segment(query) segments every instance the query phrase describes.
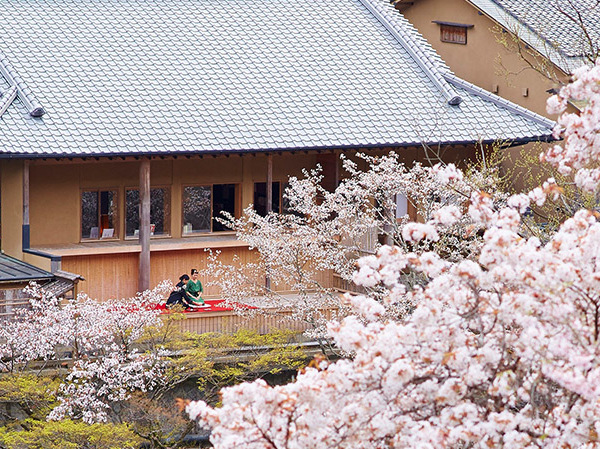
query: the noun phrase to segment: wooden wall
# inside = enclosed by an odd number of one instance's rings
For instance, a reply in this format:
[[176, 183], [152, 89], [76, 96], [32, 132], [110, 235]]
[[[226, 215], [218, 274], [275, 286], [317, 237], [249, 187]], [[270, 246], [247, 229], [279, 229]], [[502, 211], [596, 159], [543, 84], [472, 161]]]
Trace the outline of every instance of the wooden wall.
[[1, 170], [0, 183], [0, 191], [2, 196], [1, 203], [1, 214], [0, 218], [1, 228], [1, 248], [5, 253], [18, 259], [22, 259], [22, 236], [23, 214], [23, 166], [24, 164], [22, 160], [2, 160], [0, 163]]
[[[102, 159], [94, 162], [86, 161], [73, 162], [65, 161], [32, 161], [30, 165], [30, 199], [31, 245], [40, 247], [79, 243], [81, 239], [81, 191], [87, 189], [108, 189], [117, 191], [118, 203], [118, 221], [115, 231], [121, 241], [124, 237], [125, 209], [125, 190], [139, 187], [139, 160], [112, 160]], [[187, 185], [203, 185], [228, 183], [239, 184], [242, 208], [253, 202], [253, 183], [266, 181], [266, 158], [263, 154], [256, 156], [251, 155], [226, 157], [182, 158], [151, 161], [151, 187], [168, 187], [171, 191], [171, 236], [175, 238], [182, 237], [182, 189]], [[284, 182], [292, 175], [300, 177], [302, 168], [315, 168], [315, 154], [283, 154], [274, 156], [273, 167], [273, 180]], [[9, 190], [15, 194], [14, 203], [22, 209], [20, 178], [15, 178], [15, 186], [8, 185], [10, 173], [16, 172], [11, 165], [9, 174], [3, 168], [3, 178], [6, 177], [4, 192]], [[5, 194], [3, 200], [9, 204], [9, 200]], [[4, 162], [7, 168], [11, 164]]]
[[[135, 295], [137, 290], [138, 261], [139, 252], [97, 255], [71, 256], [64, 256], [62, 260], [62, 270], [82, 275], [85, 280], [79, 283], [78, 291], [87, 294], [92, 298], [102, 300], [113, 298], [131, 297]], [[204, 296], [219, 297], [221, 293], [218, 287], [207, 285], [211, 273], [203, 274], [207, 268], [209, 253], [201, 249], [191, 250], [156, 251], [151, 252], [151, 288], [164, 280], [170, 280], [175, 284], [181, 275], [190, 273], [191, 268], [197, 268], [202, 273], [200, 279], [204, 286]], [[243, 246], [232, 248], [222, 248], [218, 259], [227, 265], [246, 264], [256, 261], [257, 253]], [[322, 286], [333, 286], [333, 272], [318, 272], [315, 277]], [[278, 291], [289, 291], [291, 286], [283, 284], [273, 284], [273, 288]], [[257, 274], [256, 282], [262, 283], [264, 278]]]
[[63, 257], [61, 269], [81, 275], [86, 280], [80, 282], [78, 292], [88, 294], [91, 298], [107, 300], [113, 298], [130, 297], [136, 294], [138, 279], [138, 253], [124, 253], [120, 254], [94, 255]]
[[[124, 193], [127, 188], [137, 187], [139, 160], [110, 160], [102, 159], [98, 161], [77, 161], [49, 160], [32, 161], [30, 165], [31, 237], [32, 247], [44, 248], [47, 252], [80, 244], [81, 189], [104, 188], [117, 189], [119, 198], [119, 239], [124, 237]], [[167, 186], [171, 188], [171, 238], [181, 238], [181, 188], [189, 184], [236, 183], [240, 184], [242, 207], [253, 202], [253, 183], [266, 181], [266, 156], [260, 154], [228, 157], [181, 158], [151, 161], [151, 182], [153, 186]], [[117, 252], [109, 254], [92, 254], [96, 242], [88, 242], [86, 254], [75, 255], [63, 254], [61, 269], [82, 275], [85, 279], [78, 290], [98, 299], [134, 296], [137, 289], [139, 253], [134, 249], [129, 252]], [[2, 215], [3, 223], [2, 242], [3, 248], [14, 247], [14, 252], [19, 258], [22, 206], [20, 183], [22, 179], [22, 165], [4, 161], [2, 167]], [[151, 247], [151, 286], [167, 279], [176, 282], [181, 274], [189, 272], [191, 268], [206, 269], [208, 254], [202, 249], [159, 250]], [[300, 176], [303, 168], [313, 168], [319, 161], [329, 176], [346, 176], [340, 171], [338, 154], [297, 153], [291, 154], [284, 153], [273, 156], [273, 181], [285, 182], [291, 175]], [[244, 247], [222, 248], [221, 260], [225, 263], [231, 263], [236, 254], [242, 263], [252, 261], [255, 256]], [[473, 155], [473, 147], [445, 147], [440, 151], [447, 160], [462, 161]], [[424, 158], [424, 151], [419, 148], [396, 149], [407, 165]], [[319, 273], [318, 281], [325, 286], [333, 286], [332, 273]], [[206, 295], [219, 295], [219, 291], [214, 287], [207, 286]], [[391, 148], [371, 151], [373, 155], [387, 153]], [[276, 290], [289, 291], [290, 286], [277, 285]]]

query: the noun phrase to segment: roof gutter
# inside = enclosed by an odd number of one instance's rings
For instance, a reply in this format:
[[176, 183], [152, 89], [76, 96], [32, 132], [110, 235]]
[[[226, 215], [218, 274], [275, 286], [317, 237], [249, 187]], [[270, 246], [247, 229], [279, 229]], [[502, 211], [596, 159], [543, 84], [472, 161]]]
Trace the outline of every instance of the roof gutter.
[[16, 86], [18, 95], [20, 99], [28, 110], [30, 116], [36, 118], [42, 117], [45, 113], [44, 108], [39, 103], [24, 81], [16, 72], [12, 67], [4, 55], [0, 52], [0, 73], [11, 86]]
[[373, 0], [359, 0], [362, 5], [370, 11], [387, 30], [400, 44], [404, 48], [441, 92], [449, 105], [455, 106], [459, 105], [462, 101], [461, 97], [451, 89], [442, 76], [433, 68], [426, 63], [427, 57], [418, 46], [412, 45], [404, 34], [402, 29], [394, 24], [386, 16], [385, 7], [390, 8], [394, 13], [398, 14], [391, 4], [384, 5], [384, 3], [378, 1], [374, 4]]

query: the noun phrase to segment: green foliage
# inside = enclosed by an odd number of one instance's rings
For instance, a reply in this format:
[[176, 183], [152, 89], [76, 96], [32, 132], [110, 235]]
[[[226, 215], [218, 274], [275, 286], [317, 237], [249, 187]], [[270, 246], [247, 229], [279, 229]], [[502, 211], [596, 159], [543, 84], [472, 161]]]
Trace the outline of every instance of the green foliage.
[[283, 371], [300, 369], [307, 365], [309, 357], [296, 341], [298, 334], [292, 331], [276, 329], [264, 335], [251, 330], [241, 329], [233, 335], [210, 333], [195, 336], [196, 344], [205, 351], [213, 363], [211, 368], [204, 371], [198, 381], [199, 387], [203, 392], [207, 400], [215, 400], [217, 391], [222, 387], [262, 377], [268, 374], [277, 374]]
[[176, 386], [192, 378], [197, 378], [201, 390], [210, 396], [215, 395], [217, 390], [224, 386], [231, 385], [270, 374], [276, 374], [286, 370], [297, 370], [307, 365], [308, 356], [295, 341], [298, 335], [295, 331], [275, 329], [266, 334], [242, 328], [233, 334], [207, 333], [200, 335], [181, 331], [180, 321], [185, 319], [184, 314], [173, 313], [166, 317], [162, 327], [149, 329], [140, 343], [150, 350], [160, 349], [167, 352], [170, 363], [167, 371], [166, 382], [154, 393], [156, 397], [161, 397]]
[[0, 426], [0, 449], [42, 448], [46, 449], [95, 448], [134, 448], [144, 442], [152, 448], [166, 448], [179, 447], [183, 438], [193, 430], [195, 425], [176, 404], [176, 397], [187, 397], [190, 390], [215, 403], [219, 388], [270, 374], [276, 374], [284, 370], [295, 370], [307, 365], [308, 357], [295, 341], [297, 333], [277, 330], [263, 336], [253, 331], [241, 330], [232, 335], [212, 334], [200, 335], [182, 331], [181, 321], [186, 317], [181, 313], [172, 313], [164, 317], [164, 325], [146, 329], [145, 335], [134, 344], [139, 350], [157, 354], [167, 363], [165, 376], [157, 388], [146, 392], [137, 391], [126, 401], [112, 404], [109, 415], [112, 423], [88, 425], [74, 420], [46, 421], [47, 416], [57, 404], [56, 397], [58, 389], [67, 371], [47, 368], [41, 371], [28, 371], [0, 375]]
[[176, 403], [172, 397], [158, 399], [149, 397], [141, 393], [135, 393], [127, 402], [127, 406], [122, 409], [120, 417], [123, 421], [128, 422], [135, 434], [141, 436], [152, 448], [175, 447], [177, 443], [195, 427], [183, 410], [175, 407]]
[[554, 178], [560, 189], [560, 195], [556, 200], [550, 196], [542, 208], [532, 204], [532, 215], [525, 222], [531, 234], [545, 241], [554, 233], [565, 219], [574, 215], [576, 211], [581, 209], [598, 210], [600, 203], [600, 197], [596, 194], [591, 194], [580, 189], [576, 186], [571, 176], [563, 176], [547, 162], [540, 162], [539, 156], [543, 149], [542, 144], [537, 144], [531, 148], [525, 147], [514, 162], [514, 175], [527, 191], [541, 185], [549, 178]]
[[49, 413], [56, 401], [55, 395], [61, 380], [59, 378], [47, 376], [37, 376], [31, 373], [12, 373], [0, 375], [0, 404], [10, 407], [17, 408], [30, 417], [36, 419], [43, 419]]
[[515, 174], [513, 169], [507, 171], [505, 167], [511, 167], [515, 164], [511, 159], [511, 155], [503, 142], [496, 142], [491, 145], [478, 147], [473, 161], [468, 163], [465, 169], [465, 176], [477, 189], [493, 194], [501, 193], [510, 194], [514, 193], [514, 178]]
[[7, 449], [118, 449], [135, 448], [140, 445], [141, 439], [133, 433], [127, 424], [96, 424], [90, 425], [77, 421], [66, 420], [60, 421], [42, 421], [26, 420], [21, 426], [28, 427], [27, 431], [8, 427], [0, 428], [0, 446]]

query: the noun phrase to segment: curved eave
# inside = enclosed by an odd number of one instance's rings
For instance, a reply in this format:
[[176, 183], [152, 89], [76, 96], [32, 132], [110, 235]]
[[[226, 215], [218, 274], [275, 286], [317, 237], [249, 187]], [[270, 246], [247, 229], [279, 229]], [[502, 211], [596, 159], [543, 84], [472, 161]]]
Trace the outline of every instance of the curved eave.
[[413, 142], [395, 143], [385, 143], [354, 145], [330, 146], [295, 147], [253, 148], [241, 150], [224, 149], [197, 151], [159, 152], [155, 151], [143, 152], [138, 151], [107, 153], [75, 153], [71, 154], [61, 153], [26, 154], [12, 153], [0, 153], [0, 159], [76, 159], [99, 158], [163, 157], [212, 156], [266, 153], [321, 152], [330, 151], [369, 150], [399, 148], [417, 148], [425, 146], [432, 147], [445, 146], [465, 146], [481, 144], [488, 145], [499, 142], [502, 148], [508, 148], [534, 142], [550, 142], [558, 140], [549, 135], [532, 136], [523, 138], [501, 140], [497, 139], [453, 141]]

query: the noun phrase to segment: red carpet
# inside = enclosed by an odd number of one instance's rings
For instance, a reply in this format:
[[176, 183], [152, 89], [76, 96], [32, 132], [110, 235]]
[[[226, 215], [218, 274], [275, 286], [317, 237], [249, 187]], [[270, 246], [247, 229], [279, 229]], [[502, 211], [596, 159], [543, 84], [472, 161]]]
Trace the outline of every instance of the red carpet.
[[[223, 304], [225, 300], [206, 300], [205, 303], [211, 306], [209, 307], [184, 310], [184, 313], [194, 313], [226, 311], [230, 311], [234, 308]], [[170, 309], [167, 308], [165, 304], [157, 304], [155, 309], [163, 311], [161, 313], [169, 313]]]
[[[206, 305], [207, 303], [211, 307], [201, 308], [197, 308], [184, 310], [184, 313], [194, 313], [211, 312], [230, 311], [234, 310], [233, 307], [225, 305], [225, 301], [221, 299], [217, 300], [205, 300]], [[154, 306], [155, 310], [159, 310], [163, 313], [170, 313], [170, 309], [166, 308], [166, 304], [158, 304]], [[241, 307], [249, 309], [253, 309], [254, 307], [246, 305], [241, 305]]]

